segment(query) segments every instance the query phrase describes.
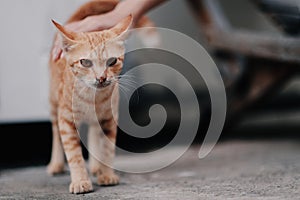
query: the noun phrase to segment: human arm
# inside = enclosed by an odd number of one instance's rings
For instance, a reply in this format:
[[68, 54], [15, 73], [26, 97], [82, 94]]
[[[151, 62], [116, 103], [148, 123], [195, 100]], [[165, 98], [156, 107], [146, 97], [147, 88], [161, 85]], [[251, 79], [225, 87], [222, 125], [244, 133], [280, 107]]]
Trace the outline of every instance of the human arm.
[[77, 32], [82, 32], [99, 31], [113, 27], [115, 25], [124, 18], [131, 14], [133, 15], [133, 22], [132, 27], [134, 27], [138, 20], [149, 11], [167, 0], [126, 0], [120, 2], [115, 8], [115, 9], [110, 12], [100, 15], [90, 16], [81, 21], [72, 23], [65, 27], [71, 30]]

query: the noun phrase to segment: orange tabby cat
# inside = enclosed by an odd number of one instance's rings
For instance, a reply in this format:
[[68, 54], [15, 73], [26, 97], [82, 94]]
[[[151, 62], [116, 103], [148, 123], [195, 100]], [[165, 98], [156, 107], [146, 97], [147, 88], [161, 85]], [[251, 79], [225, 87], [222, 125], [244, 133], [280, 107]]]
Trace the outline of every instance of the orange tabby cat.
[[[99, 32], [83, 33], [75, 33], [70, 31], [53, 21], [58, 30], [63, 42], [63, 56], [59, 59], [54, 61], [52, 57], [50, 59], [50, 70], [51, 74], [50, 93], [51, 111], [53, 131], [53, 138], [52, 157], [48, 167], [48, 174], [56, 174], [64, 171], [64, 151], [68, 162], [71, 174], [71, 183], [69, 188], [70, 192], [76, 194], [89, 192], [93, 190], [92, 184], [87, 172], [81, 149], [79, 136], [76, 129], [75, 121], [83, 120], [89, 124], [89, 134], [88, 141], [89, 149], [97, 154], [96, 156], [107, 164], [112, 164], [115, 153], [116, 132], [117, 126], [116, 122], [113, 116], [118, 116], [117, 109], [111, 109], [118, 107], [118, 95], [112, 95], [114, 89], [118, 87], [118, 83], [117, 78], [121, 71], [124, 57], [124, 37], [132, 22], [132, 16], [128, 16], [113, 28]], [[107, 12], [113, 9], [118, 1], [104, 0], [94, 0], [81, 7], [71, 18], [68, 22], [69, 23], [83, 19], [88, 16]], [[98, 185], [113, 185], [118, 184], [119, 178], [110, 167], [101, 163], [90, 155], [90, 172], [97, 174]], [[152, 23], [146, 18], [142, 18], [143, 22], [138, 24], [138, 26], [146, 26]], [[96, 109], [97, 120], [96, 121], [91, 117], [94, 113], [94, 109]], [[76, 108], [72, 103], [75, 99]], [[104, 134], [109, 140], [103, 139]], [[88, 110], [94, 108], [90, 114]], [[76, 88], [73, 84], [78, 82]], [[98, 127], [100, 123], [102, 130]]]

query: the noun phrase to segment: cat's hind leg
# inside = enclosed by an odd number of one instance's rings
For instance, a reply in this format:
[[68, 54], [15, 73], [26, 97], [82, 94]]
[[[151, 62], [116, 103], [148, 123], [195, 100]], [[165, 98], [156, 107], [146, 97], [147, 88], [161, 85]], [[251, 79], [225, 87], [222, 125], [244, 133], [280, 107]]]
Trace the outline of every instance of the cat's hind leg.
[[65, 162], [64, 153], [58, 128], [58, 120], [56, 108], [55, 109], [53, 105], [52, 107], [52, 113], [51, 111], [52, 119], [52, 135], [53, 135], [51, 159], [50, 163], [48, 165], [47, 170], [48, 174], [52, 175], [59, 174], [64, 172], [64, 168]]

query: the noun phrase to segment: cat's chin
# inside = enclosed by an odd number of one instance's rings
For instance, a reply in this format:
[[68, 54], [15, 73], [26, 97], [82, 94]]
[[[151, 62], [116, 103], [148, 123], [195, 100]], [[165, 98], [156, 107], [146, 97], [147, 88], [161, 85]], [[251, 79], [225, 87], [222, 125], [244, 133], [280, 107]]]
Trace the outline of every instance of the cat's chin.
[[101, 84], [95, 85], [97, 84], [91, 84], [85, 83], [85, 85], [89, 88], [97, 90], [103, 90], [109, 88], [110, 85], [111, 87], [112, 83], [110, 82], [106, 82], [108, 83]]
[[112, 83], [104, 83], [106, 84], [93, 85], [94, 88], [98, 90], [102, 90], [107, 88], [112, 85], [110, 84]]
[[109, 87], [109, 85], [105, 86], [95, 86], [94, 88], [97, 90], [101, 90], [105, 89]]

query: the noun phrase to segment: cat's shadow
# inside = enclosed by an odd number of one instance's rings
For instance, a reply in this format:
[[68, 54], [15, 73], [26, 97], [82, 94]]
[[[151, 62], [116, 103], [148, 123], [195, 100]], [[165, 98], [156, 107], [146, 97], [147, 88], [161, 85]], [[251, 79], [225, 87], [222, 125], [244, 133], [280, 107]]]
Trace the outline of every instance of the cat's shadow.
[[57, 173], [49, 176], [53, 177], [62, 177], [68, 175], [70, 175], [70, 172], [69, 171], [65, 171], [63, 172]]
[[108, 188], [113, 187], [123, 186], [128, 185], [126, 183], [122, 182], [117, 185], [99, 185], [95, 182], [93, 182], [94, 193], [95, 192], [97, 192], [104, 188]]

